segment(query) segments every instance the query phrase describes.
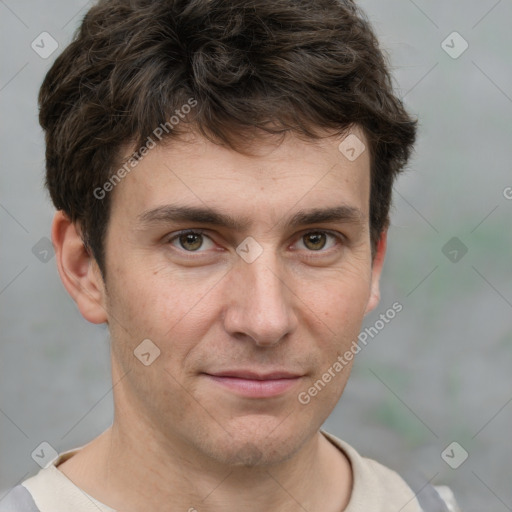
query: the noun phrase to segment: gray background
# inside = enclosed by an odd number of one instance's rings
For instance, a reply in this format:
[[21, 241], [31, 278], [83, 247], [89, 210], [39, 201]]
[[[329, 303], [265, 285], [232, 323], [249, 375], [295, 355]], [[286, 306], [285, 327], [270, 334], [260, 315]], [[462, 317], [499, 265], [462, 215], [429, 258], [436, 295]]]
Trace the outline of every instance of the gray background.
[[[369, 327], [397, 300], [404, 308], [359, 354], [342, 400], [324, 426], [353, 445], [361, 452], [404, 474], [420, 469], [435, 484], [449, 484], [466, 512], [511, 510], [512, 331], [511, 224], [512, 202], [504, 192], [512, 186], [511, 155], [512, 136], [511, 1], [362, 0], [393, 66], [397, 90], [412, 113], [420, 118], [419, 141], [408, 171], [397, 182], [380, 306], [364, 322]], [[44, 237], [49, 237], [53, 208], [43, 187], [44, 145], [37, 119], [36, 94], [46, 71], [70, 38], [89, 4], [79, 1], [28, 1], [0, 0], [1, 73], [0, 80], [1, 137], [0, 256], [1, 351], [0, 356], [0, 488], [4, 490], [39, 470], [30, 453], [44, 440], [60, 451], [83, 445], [112, 424], [112, 404], [107, 328], [86, 323], [60, 283], [54, 257], [44, 264]], [[58, 41], [60, 48], [46, 60], [34, 52], [30, 44], [45, 30]], [[453, 440], [469, 453], [468, 459], [454, 470], [440, 456]], [[442, 42], [456, 30], [470, 45], [456, 60], [443, 49]], [[461, 49], [461, 41], [450, 36], [444, 46], [452, 53]], [[458, 446], [450, 453], [452, 466], [463, 454]], [[453, 236], [457, 238], [454, 253], [442, 248]]]

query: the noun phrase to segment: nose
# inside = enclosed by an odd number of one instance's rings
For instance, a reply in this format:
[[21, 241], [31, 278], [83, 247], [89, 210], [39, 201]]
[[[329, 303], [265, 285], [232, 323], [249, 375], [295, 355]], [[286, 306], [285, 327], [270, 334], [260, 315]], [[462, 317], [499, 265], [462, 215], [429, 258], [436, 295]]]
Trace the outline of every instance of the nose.
[[250, 337], [257, 346], [268, 347], [278, 344], [287, 335], [293, 332], [297, 326], [297, 317], [294, 308], [294, 296], [291, 284], [287, 279], [282, 265], [273, 251], [266, 247], [260, 256], [254, 261], [250, 263], [241, 258], [229, 274], [226, 293], [229, 298], [224, 314], [224, 328], [231, 336], [241, 339], [245, 337]]

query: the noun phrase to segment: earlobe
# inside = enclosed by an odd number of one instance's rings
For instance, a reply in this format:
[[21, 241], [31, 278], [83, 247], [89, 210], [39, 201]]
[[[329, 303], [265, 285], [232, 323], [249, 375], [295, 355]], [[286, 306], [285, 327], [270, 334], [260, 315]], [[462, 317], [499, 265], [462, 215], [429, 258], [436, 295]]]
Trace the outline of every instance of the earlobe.
[[63, 211], [57, 211], [54, 217], [52, 225], [52, 241], [55, 249], [58, 271], [65, 288], [76, 303], [80, 312], [85, 319], [92, 323], [98, 324], [107, 322], [107, 316], [105, 304], [105, 287], [97, 263], [84, 244], [77, 228], [69, 219]]
[[365, 315], [375, 309], [379, 303], [380, 299], [380, 278], [386, 253], [387, 241], [387, 226], [382, 232], [377, 245], [377, 249], [373, 260], [372, 271], [370, 297], [365, 311]]

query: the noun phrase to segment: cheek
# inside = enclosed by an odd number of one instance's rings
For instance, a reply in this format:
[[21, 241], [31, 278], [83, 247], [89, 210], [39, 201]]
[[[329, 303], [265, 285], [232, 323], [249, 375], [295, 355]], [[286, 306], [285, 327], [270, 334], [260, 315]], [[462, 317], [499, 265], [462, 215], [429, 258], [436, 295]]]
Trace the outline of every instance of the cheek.
[[165, 276], [157, 269], [146, 268], [143, 261], [135, 261], [124, 265], [117, 265], [111, 273], [111, 295], [116, 298], [112, 313], [120, 315], [126, 320], [135, 324], [145, 324], [155, 326], [155, 320], [167, 323], [169, 328], [173, 325], [173, 318], [179, 318], [184, 315], [187, 309], [187, 304], [190, 294], [185, 293], [178, 281], [173, 281], [169, 276]]
[[315, 322], [317, 330], [311, 332], [315, 345], [315, 349], [319, 355], [319, 362], [312, 377], [303, 390], [307, 396], [301, 395], [310, 400], [318, 416], [325, 420], [341, 396], [348, 380], [355, 357], [351, 351], [346, 360], [344, 355], [357, 346], [358, 336], [361, 329], [367, 302], [370, 296], [369, 274], [359, 273], [356, 278], [352, 275], [338, 273], [327, 280], [322, 292], [308, 293], [306, 306], [302, 311], [314, 311], [310, 314], [311, 322]]
[[219, 277], [214, 278], [210, 275], [191, 277], [190, 272], [187, 277], [181, 272], [171, 272], [167, 269], [144, 269], [139, 273], [135, 268], [119, 267], [112, 274], [112, 296], [116, 300], [109, 305], [109, 312], [112, 322], [120, 324], [121, 329], [117, 329], [127, 350], [133, 350], [143, 339], [150, 338], [163, 352], [172, 345], [173, 364], [179, 364], [183, 358], [204, 335], [217, 311], [220, 302], [211, 299], [215, 296], [215, 284]]
[[328, 326], [331, 331], [338, 332], [340, 327], [346, 329], [353, 325], [358, 327], [363, 318], [370, 295], [371, 273], [352, 270], [330, 272], [317, 281], [317, 286], [310, 285], [303, 287], [300, 296], [311, 311], [315, 312], [316, 316]]

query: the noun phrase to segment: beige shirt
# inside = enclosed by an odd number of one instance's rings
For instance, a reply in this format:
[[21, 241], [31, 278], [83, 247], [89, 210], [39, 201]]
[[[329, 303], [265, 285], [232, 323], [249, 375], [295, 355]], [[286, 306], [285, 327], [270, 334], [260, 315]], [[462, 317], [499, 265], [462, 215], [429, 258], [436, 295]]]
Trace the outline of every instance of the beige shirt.
[[[320, 432], [346, 455], [351, 464], [353, 473], [353, 486], [349, 503], [344, 512], [413, 512], [423, 512], [412, 490], [398, 474], [392, 470], [371, 459], [363, 457], [349, 444], [320, 429]], [[35, 503], [41, 512], [116, 512], [114, 509], [100, 502], [86, 493], [72, 482], [57, 466], [77, 453], [83, 447], [79, 447], [61, 453], [50, 465], [39, 471], [36, 475], [25, 480], [22, 484], [31, 494]], [[458, 510], [454, 505], [450, 506], [447, 502], [448, 510]]]

